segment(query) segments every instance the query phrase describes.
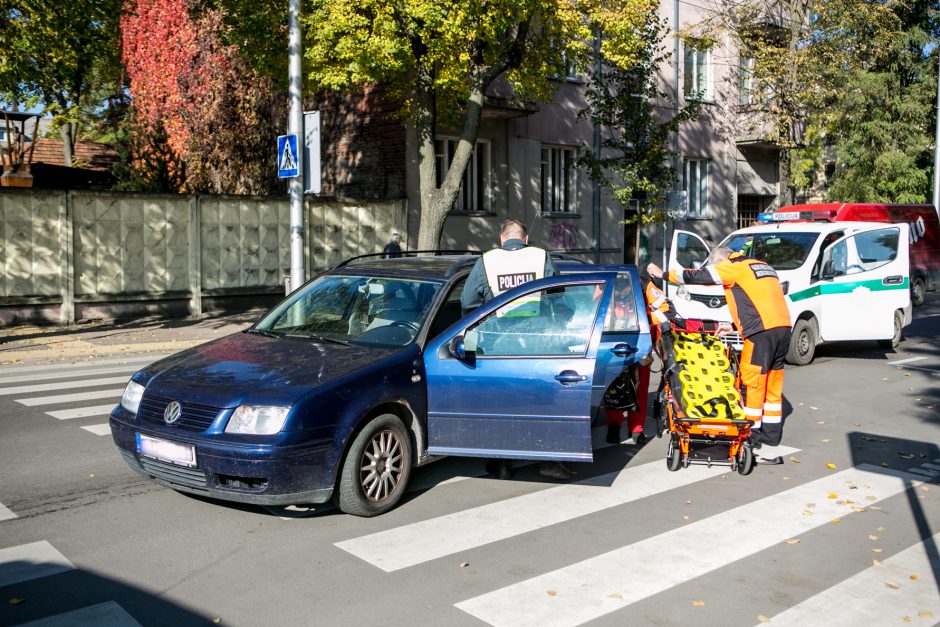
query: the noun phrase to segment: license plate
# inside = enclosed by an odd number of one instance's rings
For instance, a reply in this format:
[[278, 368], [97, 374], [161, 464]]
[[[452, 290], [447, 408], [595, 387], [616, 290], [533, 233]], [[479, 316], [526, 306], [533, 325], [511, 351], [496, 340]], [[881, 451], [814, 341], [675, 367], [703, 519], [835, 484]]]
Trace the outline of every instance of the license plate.
[[137, 433], [136, 438], [137, 452], [144, 456], [185, 466], [196, 467], [195, 447], [191, 445], [176, 443], [144, 435]]

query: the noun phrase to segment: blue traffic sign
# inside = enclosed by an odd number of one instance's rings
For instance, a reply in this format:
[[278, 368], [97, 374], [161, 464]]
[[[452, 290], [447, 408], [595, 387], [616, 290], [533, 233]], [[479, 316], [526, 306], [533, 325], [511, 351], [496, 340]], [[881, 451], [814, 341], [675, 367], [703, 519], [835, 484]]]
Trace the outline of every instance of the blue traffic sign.
[[298, 136], [294, 134], [278, 136], [277, 141], [277, 156], [278, 178], [290, 178], [299, 176], [298, 153]]

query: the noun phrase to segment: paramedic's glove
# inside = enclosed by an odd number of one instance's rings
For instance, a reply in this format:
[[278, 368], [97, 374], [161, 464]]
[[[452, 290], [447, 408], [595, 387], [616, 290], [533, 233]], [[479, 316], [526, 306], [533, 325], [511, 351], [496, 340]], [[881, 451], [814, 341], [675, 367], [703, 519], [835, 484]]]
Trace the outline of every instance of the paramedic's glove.
[[650, 262], [647, 267], [647, 271], [650, 276], [654, 278], [661, 279], [663, 276], [663, 272], [661, 268], [654, 263]]
[[733, 332], [733, 326], [728, 323], [720, 323], [716, 329], [716, 333], [718, 337], [723, 337], [723, 336]]

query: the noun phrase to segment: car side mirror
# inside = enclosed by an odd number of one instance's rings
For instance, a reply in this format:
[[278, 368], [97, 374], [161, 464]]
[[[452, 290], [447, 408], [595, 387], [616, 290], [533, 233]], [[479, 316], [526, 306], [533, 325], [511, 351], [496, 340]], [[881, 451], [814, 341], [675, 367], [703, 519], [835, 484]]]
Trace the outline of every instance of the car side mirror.
[[454, 357], [460, 360], [466, 359], [467, 355], [463, 335], [456, 335], [448, 344], [448, 352]]
[[829, 280], [833, 279], [836, 275], [834, 264], [833, 260], [830, 259], [824, 264], [821, 276], [824, 279]]

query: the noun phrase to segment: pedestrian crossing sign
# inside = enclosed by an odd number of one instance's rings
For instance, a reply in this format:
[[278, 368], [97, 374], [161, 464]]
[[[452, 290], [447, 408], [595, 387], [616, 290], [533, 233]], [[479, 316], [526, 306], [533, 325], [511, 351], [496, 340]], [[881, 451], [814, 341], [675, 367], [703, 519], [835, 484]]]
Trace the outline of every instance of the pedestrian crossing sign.
[[299, 176], [298, 151], [297, 134], [281, 135], [277, 139], [277, 156], [278, 178], [290, 178]]

